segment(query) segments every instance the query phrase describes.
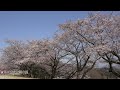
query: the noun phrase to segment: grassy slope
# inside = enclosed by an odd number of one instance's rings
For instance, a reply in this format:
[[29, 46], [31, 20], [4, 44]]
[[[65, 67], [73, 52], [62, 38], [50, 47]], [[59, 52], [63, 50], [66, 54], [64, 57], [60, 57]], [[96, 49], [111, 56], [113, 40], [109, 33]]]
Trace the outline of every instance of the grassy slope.
[[31, 79], [33, 78], [28, 78], [16, 76], [10, 75], [0, 75], [0, 79]]

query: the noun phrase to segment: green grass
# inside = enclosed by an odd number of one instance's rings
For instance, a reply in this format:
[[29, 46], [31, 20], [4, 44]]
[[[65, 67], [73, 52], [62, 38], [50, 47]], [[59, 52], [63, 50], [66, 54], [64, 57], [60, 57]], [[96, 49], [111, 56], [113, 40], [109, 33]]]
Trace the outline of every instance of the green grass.
[[0, 75], [0, 79], [32, 79], [34, 78], [29, 78], [17, 76], [11, 75]]

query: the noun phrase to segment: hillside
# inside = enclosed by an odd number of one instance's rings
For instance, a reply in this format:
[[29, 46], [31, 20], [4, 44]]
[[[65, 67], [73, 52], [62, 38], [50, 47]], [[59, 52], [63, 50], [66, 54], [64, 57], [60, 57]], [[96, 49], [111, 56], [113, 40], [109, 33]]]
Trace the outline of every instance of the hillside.
[[104, 68], [94, 68], [96, 69], [92, 69], [90, 72], [89, 71], [87, 75], [91, 77], [90, 79], [117, 79], [117, 77], [113, 75], [113, 74], [108, 71], [108, 69]]

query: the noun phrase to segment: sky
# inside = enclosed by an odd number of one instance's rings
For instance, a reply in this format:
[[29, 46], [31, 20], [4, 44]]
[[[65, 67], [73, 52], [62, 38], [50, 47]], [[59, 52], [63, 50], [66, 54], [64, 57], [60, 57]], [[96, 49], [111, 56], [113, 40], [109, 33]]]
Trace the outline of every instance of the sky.
[[0, 11], [0, 48], [2, 48], [6, 46], [6, 43], [5, 45], [4, 40], [8, 39], [23, 40], [29, 40], [38, 39], [47, 38], [51, 38], [58, 29], [59, 31], [58, 25], [64, 23], [68, 20], [77, 20], [79, 17], [79, 19], [87, 17], [88, 11]]
[[0, 48], [4, 47], [6, 44], [5, 45], [4, 40], [8, 39], [25, 40], [39, 39], [46, 38], [51, 38], [58, 29], [59, 31], [58, 25], [64, 23], [68, 20], [77, 20], [79, 18], [84, 18], [87, 14], [89, 12], [81, 11], [0, 11]]

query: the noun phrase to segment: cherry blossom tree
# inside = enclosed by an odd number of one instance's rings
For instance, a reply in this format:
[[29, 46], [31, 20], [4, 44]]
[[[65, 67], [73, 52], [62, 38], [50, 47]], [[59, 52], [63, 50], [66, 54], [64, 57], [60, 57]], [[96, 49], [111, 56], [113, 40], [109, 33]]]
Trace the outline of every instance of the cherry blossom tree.
[[26, 55], [24, 52], [25, 48], [25, 44], [21, 41], [13, 40], [6, 40], [5, 42], [9, 45], [2, 50], [2, 54], [1, 58], [3, 63], [7, 65], [9, 69], [18, 68], [16, 64], [16, 62], [21, 61], [19, 60], [23, 60]]
[[91, 55], [86, 53], [86, 47], [87, 49], [89, 45], [87, 44], [89, 43], [83, 42], [85, 41], [81, 38], [77, 39], [79, 38], [77, 37], [75, 32], [73, 31], [71, 31], [67, 30], [69, 31], [64, 31], [62, 34], [55, 38], [58, 38], [59, 43], [61, 44], [61, 50], [62, 50], [66, 53], [68, 54], [66, 58], [67, 59], [69, 60], [66, 60], [70, 62], [69, 63], [73, 64], [73, 67], [77, 67], [73, 69], [71, 68], [72, 70], [69, 71], [67, 78], [72, 78], [76, 76], [77, 79], [84, 78], [86, 76], [87, 72], [89, 72], [94, 66], [97, 60], [91, 60]]
[[70, 21], [64, 24], [61, 24], [60, 27], [64, 32], [71, 32], [76, 34], [74, 35], [78, 40], [81, 39], [85, 42], [88, 43], [89, 47], [87, 48], [88, 52], [89, 53], [93, 54], [98, 55], [109, 64], [109, 71], [116, 75], [116, 76], [120, 77], [120, 73], [116, 72], [114, 68], [114, 64], [119, 65], [120, 65], [120, 46], [119, 48], [120, 42], [120, 17], [118, 13], [118, 15], [114, 15], [113, 12], [109, 14], [104, 14], [98, 13], [92, 14], [94, 13], [89, 14], [87, 18], [75, 21]]
[[30, 76], [30, 77], [34, 77], [33, 74], [34, 74], [36, 78], [38, 74], [40, 76], [38, 77], [46, 78], [46, 77], [51, 79], [55, 78], [59, 76], [62, 76], [67, 79], [75, 78], [78, 79], [82, 79], [86, 78], [87, 73], [94, 67], [96, 63], [102, 64], [96, 61], [100, 60], [98, 61], [103, 61], [109, 65], [109, 72], [119, 77], [120, 77], [120, 72], [115, 67], [119, 68], [120, 64], [120, 18], [119, 14], [115, 15], [112, 11], [110, 14], [101, 14], [100, 12], [96, 13], [89, 13], [87, 17], [83, 19], [79, 19], [75, 21], [69, 21], [63, 24], [58, 25], [60, 29], [59, 32], [61, 33], [58, 33], [51, 39], [33, 40], [24, 42], [15, 40], [6, 40], [6, 43], [8, 43], [8, 46], [2, 50], [2, 54], [1, 58], [4, 63], [11, 69], [15, 68], [20, 69], [25, 69], [29, 70]]

